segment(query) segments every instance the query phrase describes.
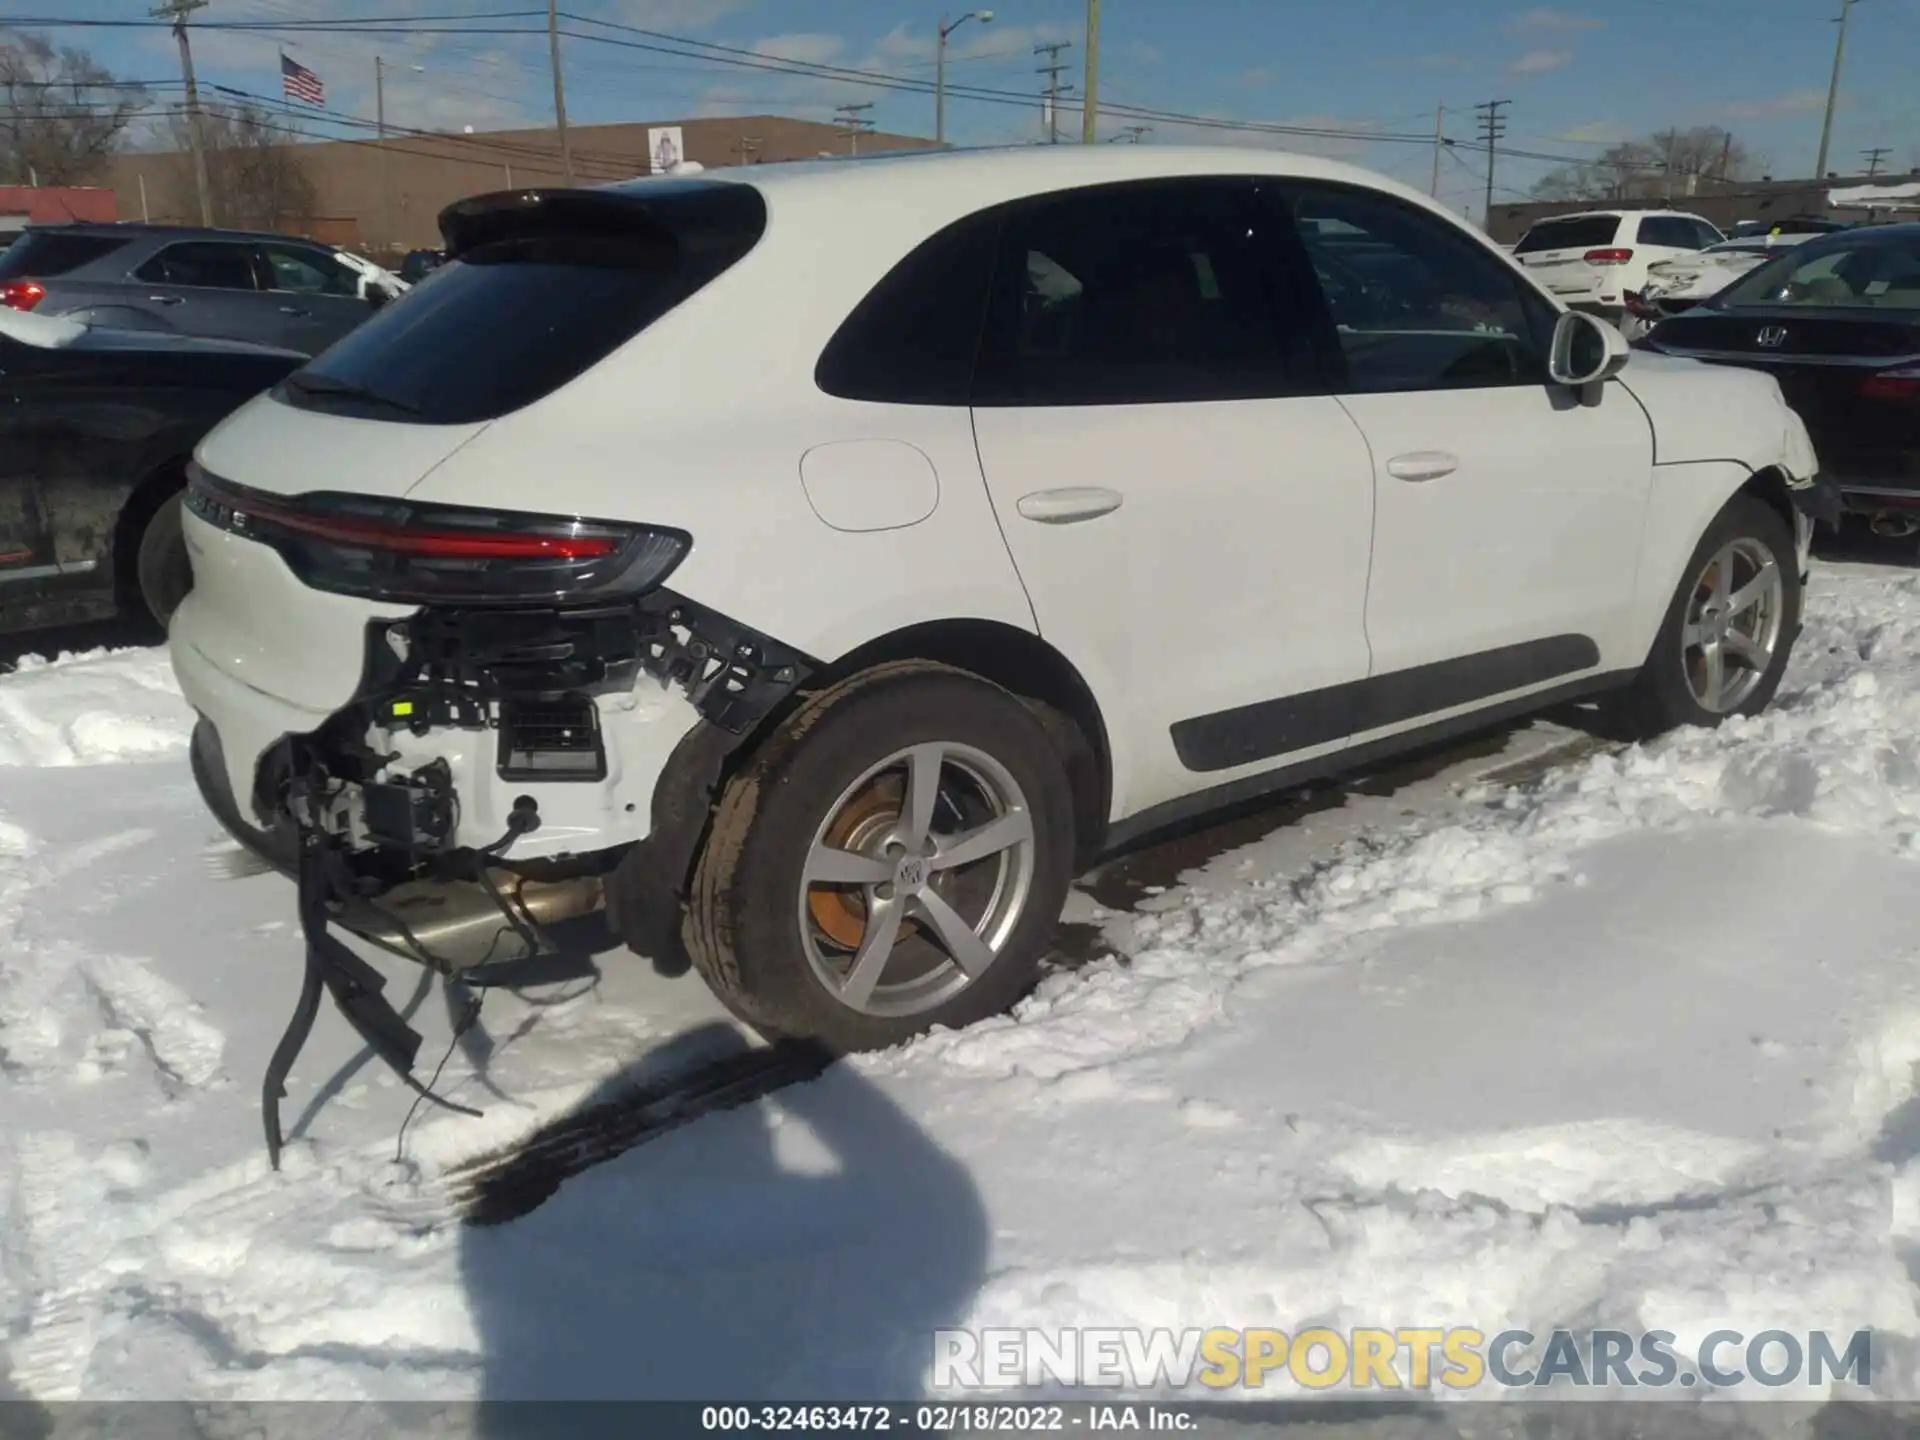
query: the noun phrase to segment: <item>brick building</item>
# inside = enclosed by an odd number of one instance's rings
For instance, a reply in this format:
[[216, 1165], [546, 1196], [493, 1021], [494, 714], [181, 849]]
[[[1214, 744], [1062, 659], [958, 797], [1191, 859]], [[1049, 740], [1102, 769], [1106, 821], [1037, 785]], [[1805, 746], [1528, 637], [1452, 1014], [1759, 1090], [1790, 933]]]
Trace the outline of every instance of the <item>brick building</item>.
[[0, 186], [0, 242], [6, 241], [31, 224], [48, 224], [72, 221], [112, 221], [117, 219], [115, 194], [111, 189], [89, 187], [21, 186]]
[[[466, 134], [394, 134], [385, 140], [320, 141], [291, 145], [318, 196], [312, 216], [283, 216], [278, 228], [373, 253], [439, 245], [436, 217], [446, 205], [473, 194], [513, 187], [566, 184], [556, 132], [548, 128]], [[648, 174], [652, 167], [649, 134], [668, 127], [680, 130], [682, 158], [707, 168], [847, 154], [855, 142], [861, 152], [932, 147], [932, 140], [884, 133], [862, 133], [854, 143], [838, 125], [767, 115], [570, 127], [568, 132], [578, 185], [593, 185]], [[167, 152], [117, 155], [109, 177], [123, 218], [198, 224], [198, 206], [186, 157]]]

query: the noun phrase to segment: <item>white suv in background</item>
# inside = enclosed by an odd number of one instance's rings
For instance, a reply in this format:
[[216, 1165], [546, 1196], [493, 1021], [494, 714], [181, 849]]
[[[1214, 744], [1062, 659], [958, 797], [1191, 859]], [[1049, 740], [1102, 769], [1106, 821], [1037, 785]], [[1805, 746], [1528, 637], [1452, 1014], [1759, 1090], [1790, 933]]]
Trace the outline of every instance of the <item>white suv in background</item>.
[[[1574, 696], [1613, 696], [1650, 729], [1755, 713], [1771, 700], [1797, 632], [1817, 465], [1804, 428], [1765, 374], [1630, 353], [1617, 329], [1558, 307], [1491, 242], [1412, 189], [1329, 160], [1246, 150], [1101, 145], [769, 165], [583, 190], [525, 191], [463, 200], [442, 217], [450, 259], [432, 280], [229, 418], [199, 447], [184, 527], [195, 585], [172, 621], [173, 666], [200, 719], [192, 757], [207, 802], [239, 838], [299, 873], [308, 936], [331, 922], [450, 970], [520, 955], [547, 921], [607, 906], [615, 934], [660, 963], [688, 957], [730, 1006], [763, 1031], [860, 1049], [1000, 1011], [1032, 985], [1077, 867], [1138, 835]], [[336, 998], [390, 1041], [407, 1033], [365, 978], [331, 972]]]
[[1701, 218], [1681, 212], [1616, 210], [1556, 216], [1536, 222], [1512, 250], [1517, 260], [1563, 304], [1617, 320], [1631, 295], [1639, 292], [1647, 280], [1649, 266], [1693, 254], [1726, 238], [1717, 228]]

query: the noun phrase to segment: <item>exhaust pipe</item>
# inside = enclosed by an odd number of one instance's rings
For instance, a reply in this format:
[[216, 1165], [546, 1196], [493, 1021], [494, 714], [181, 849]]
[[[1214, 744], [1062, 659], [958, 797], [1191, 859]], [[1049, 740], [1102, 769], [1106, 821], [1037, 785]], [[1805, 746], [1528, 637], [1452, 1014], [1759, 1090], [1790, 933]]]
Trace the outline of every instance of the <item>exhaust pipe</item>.
[[373, 901], [352, 900], [338, 904], [334, 917], [343, 928], [379, 947], [418, 963], [427, 959], [458, 971], [528, 959], [554, 949], [545, 932], [549, 926], [589, 916], [605, 908], [602, 876], [592, 875], [555, 880], [534, 880], [497, 868], [487, 871], [493, 890], [475, 881], [412, 881], [399, 885]]
[[1883, 514], [1874, 515], [1870, 522], [1870, 531], [1877, 536], [1894, 539], [1911, 536], [1920, 531], [1920, 520], [1910, 515]]

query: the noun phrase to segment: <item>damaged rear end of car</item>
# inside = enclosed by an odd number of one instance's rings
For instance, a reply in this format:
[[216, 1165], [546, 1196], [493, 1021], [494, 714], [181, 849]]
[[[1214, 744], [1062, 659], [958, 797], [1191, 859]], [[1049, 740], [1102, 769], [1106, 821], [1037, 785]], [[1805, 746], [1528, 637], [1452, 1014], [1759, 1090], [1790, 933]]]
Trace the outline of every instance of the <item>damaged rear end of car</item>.
[[199, 448], [183, 521], [196, 580], [170, 634], [176, 672], [198, 718], [192, 764], [209, 807], [238, 840], [296, 879], [309, 963], [299, 1006], [270, 1068], [263, 1097], [269, 1151], [278, 1163], [278, 1097], [325, 990], [372, 1048], [409, 1082], [420, 1039], [381, 996], [382, 977], [330, 932], [334, 926], [445, 974], [473, 974], [550, 950], [549, 927], [602, 909], [608, 875], [651, 829], [657, 784], [676, 748], [695, 731], [737, 736], [797, 686], [811, 661], [667, 588], [695, 538], [672, 523], [577, 513], [579, 497], [530, 475], [527, 495], [554, 494], [553, 512], [469, 505], [417, 493], [499, 419], [532, 407], [623, 347], [748, 254], [766, 227], [765, 201], [750, 187], [681, 182], [597, 191], [525, 191], [466, 200], [444, 214], [448, 269], [237, 414]]

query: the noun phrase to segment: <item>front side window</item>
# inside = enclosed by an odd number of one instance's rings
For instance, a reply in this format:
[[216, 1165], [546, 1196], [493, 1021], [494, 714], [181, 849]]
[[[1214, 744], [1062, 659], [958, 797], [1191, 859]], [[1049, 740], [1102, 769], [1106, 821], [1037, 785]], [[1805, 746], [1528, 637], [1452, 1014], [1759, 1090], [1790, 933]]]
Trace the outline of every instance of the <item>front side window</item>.
[[138, 278], [152, 283], [235, 290], [256, 290], [257, 284], [249, 247], [238, 243], [189, 241], [166, 246], [137, 269]]
[[259, 247], [268, 268], [272, 289], [307, 294], [354, 298], [358, 292], [351, 272], [331, 255], [304, 247], [266, 244]]
[[1252, 187], [1235, 179], [1132, 183], [1066, 192], [1010, 207], [1002, 230], [999, 263], [974, 398], [977, 405], [1115, 405], [1234, 400], [1299, 394], [1320, 387], [1309, 332], [1284, 323], [1269, 276], [1271, 240], [1252, 204]]
[[1359, 189], [1302, 185], [1286, 187], [1287, 202], [1312, 267], [1331, 325], [1346, 392], [1355, 393], [1457, 389], [1545, 383], [1552, 309], [1531, 293], [1511, 267], [1447, 222], [1391, 197]]

